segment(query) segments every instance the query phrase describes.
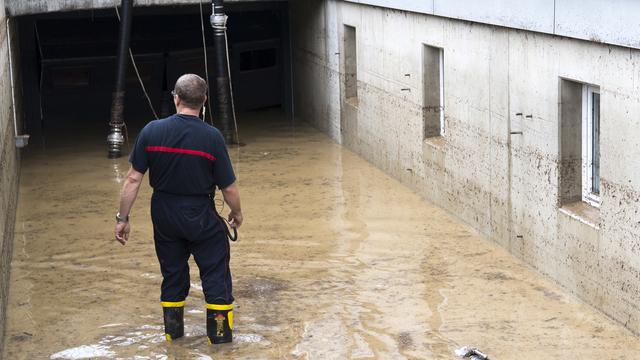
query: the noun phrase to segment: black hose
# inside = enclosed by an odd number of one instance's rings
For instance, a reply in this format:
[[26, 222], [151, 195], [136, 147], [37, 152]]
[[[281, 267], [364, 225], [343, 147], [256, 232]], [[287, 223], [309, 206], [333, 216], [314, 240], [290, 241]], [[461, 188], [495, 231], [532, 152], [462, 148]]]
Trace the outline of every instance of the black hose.
[[238, 232], [236, 227], [231, 226], [230, 222], [226, 219], [217, 211], [215, 199], [215, 194], [213, 193], [209, 195], [209, 199], [215, 216], [223, 228], [225, 232], [226, 237], [231, 241], [236, 242], [238, 239]]
[[213, 84], [212, 88], [214, 100], [214, 108], [209, 110], [213, 112], [214, 118], [218, 123], [227, 143], [237, 143], [233, 126], [233, 110], [228, 58], [227, 56], [228, 52], [226, 35], [226, 16], [224, 12], [224, 0], [212, 0], [213, 13], [211, 17], [211, 23], [213, 30], [213, 45], [215, 53], [214, 60]]
[[212, 0], [212, 4], [214, 11], [214, 13], [224, 13], [224, 0]]
[[132, 14], [133, 0], [122, 0], [121, 5], [121, 18], [117, 58], [117, 71], [115, 92], [123, 92], [125, 89], [126, 73], [128, 62], [128, 51], [130, 43], [132, 20]]
[[[114, 128], [121, 128], [125, 125], [123, 117], [127, 67], [128, 63], [129, 55], [128, 49], [130, 44], [132, 21], [132, 16], [133, 0], [122, 0], [121, 5], [121, 18], [118, 44], [116, 81], [115, 89], [113, 93], [111, 111], [111, 116], [110, 125], [113, 131]], [[118, 146], [110, 147], [109, 152], [109, 157], [120, 157], [121, 150]]]

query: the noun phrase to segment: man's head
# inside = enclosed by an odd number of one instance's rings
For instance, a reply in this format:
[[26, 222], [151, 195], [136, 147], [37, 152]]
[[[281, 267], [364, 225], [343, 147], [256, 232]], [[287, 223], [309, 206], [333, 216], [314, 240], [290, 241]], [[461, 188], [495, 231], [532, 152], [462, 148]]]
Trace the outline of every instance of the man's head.
[[177, 108], [184, 107], [194, 110], [199, 110], [203, 105], [206, 100], [207, 94], [207, 85], [204, 79], [197, 75], [193, 74], [185, 74], [178, 79], [175, 85], [173, 94], [175, 103]]

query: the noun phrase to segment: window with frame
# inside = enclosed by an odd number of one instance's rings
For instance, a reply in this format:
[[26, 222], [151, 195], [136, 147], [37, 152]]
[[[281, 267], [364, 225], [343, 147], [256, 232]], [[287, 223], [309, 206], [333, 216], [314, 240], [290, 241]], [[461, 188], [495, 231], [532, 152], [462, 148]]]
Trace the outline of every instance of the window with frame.
[[584, 85], [583, 90], [582, 103], [583, 101], [582, 142], [582, 200], [594, 206], [600, 206], [600, 106], [600, 92], [599, 87], [591, 85]]
[[91, 87], [91, 67], [78, 67], [62, 66], [60, 67], [53, 67], [49, 69], [49, 74], [50, 78], [49, 87], [51, 89], [78, 89]]
[[257, 49], [245, 51], [240, 54], [240, 71], [242, 72], [272, 68], [277, 65], [277, 48], [269, 48], [267, 49]]

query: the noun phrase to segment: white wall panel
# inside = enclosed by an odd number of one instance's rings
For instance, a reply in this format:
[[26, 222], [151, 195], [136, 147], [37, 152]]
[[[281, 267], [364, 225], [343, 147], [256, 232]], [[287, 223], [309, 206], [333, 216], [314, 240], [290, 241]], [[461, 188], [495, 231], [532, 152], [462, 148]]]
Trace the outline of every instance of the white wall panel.
[[434, 0], [346, 0], [346, 1], [383, 7], [410, 11], [424, 13], [433, 14], [433, 8]]
[[555, 33], [559, 35], [613, 44], [640, 48], [640, 1], [634, 0], [556, 0], [556, 22]]
[[548, 33], [553, 33], [554, 15], [554, 0], [521, 0], [516, 2], [511, 0], [435, 0], [434, 13], [435, 15], [509, 27]]
[[404, 10], [457, 19], [557, 35], [636, 48], [640, 48], [640, 0], [521, 0], [517, 1], [509, 0], [344, 0], [344, 1]]

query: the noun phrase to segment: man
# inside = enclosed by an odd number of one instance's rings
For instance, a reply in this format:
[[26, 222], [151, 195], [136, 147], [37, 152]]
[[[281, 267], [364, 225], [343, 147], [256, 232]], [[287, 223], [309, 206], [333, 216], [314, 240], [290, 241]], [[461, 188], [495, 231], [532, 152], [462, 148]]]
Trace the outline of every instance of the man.
[[232, 227], [239, 228], [243, 220], [238, 187], [222, 134], [215, 128], [204, 123], [198, 116], [205, 101], [207, 87], [205, 81], [197, 75], [187, 74], [179, 78], [172, 93], [177, 113], [167, 118], [150, 122], [143, 129], [139, 135], [129, 159], [131, 166], [122, 190], [119, 211], [116, 216], [115, 237], [124, 246], [128, 240], [130, 231], [129, 214], [136, 197], [145, 172], [150, 169], [150, 184], [154, 190], [151, 202], [151, 214], [153, 225], [155, 246], [162, 273], [161, 302], [163, 308], [165, 332], [168, 342], [184, 335], [183, 315], [185, 302], [190, 286], [188, 259], [192, 253], [199, 269], [207, 307], [207, 333], [210, 343], [232, 342], [233, 312], [232, 280], [229, 268], [229, 245], [226, 226], [216, 213], [209, 196], [217, 186], [221, 190], [225, 201], [230, 207], [229, 222]]

